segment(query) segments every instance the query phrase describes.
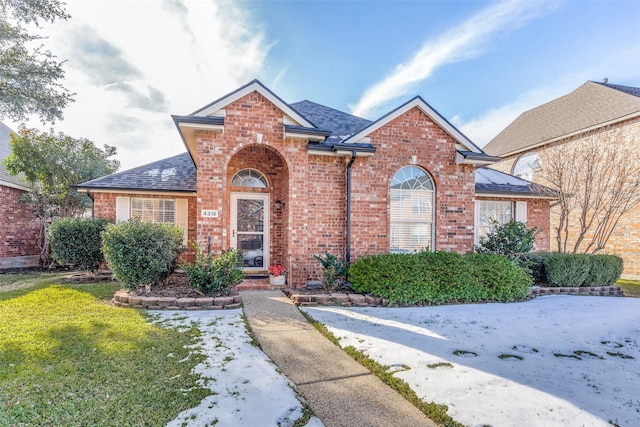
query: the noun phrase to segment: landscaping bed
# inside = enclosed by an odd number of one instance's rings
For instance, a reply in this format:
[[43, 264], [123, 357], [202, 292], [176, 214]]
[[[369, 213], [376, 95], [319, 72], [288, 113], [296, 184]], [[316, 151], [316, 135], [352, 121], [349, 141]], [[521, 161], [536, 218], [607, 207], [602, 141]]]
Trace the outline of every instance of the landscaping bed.
[[[364, 307], [369, 307], [388, 306], [390, 301], [386, 298], [382, 298], [350, 292], [331, 292], [320, 289], [310, 289], [303, 288], [299, 289], [284, 289], [285, 293], [295, 305], [304, 307], [323, 306]], [[518, 301], [525, 301], [539, 296], [552, 295], [608, 296], [617, 296], [622, 297], [624, 294], [620, 286], [604, 286], [600, 287], [532, 287], [525, 298]], [[441, 304], [395, 304], [391, 306], [415, 307], [429, 305], [443, 305]], [[494, 301], [476, 301], [475, 303], [496, 302]], [[457, 304], [454, 300], [447, 304]]]

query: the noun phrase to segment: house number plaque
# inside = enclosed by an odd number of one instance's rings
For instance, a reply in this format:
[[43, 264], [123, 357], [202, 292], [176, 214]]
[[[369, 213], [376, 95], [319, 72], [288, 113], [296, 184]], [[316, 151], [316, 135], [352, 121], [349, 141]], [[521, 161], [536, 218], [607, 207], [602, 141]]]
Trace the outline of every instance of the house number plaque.
[[213, 210], [203, 209], [201, 212], [201, 216], [204, 218], [218, 218], [219, 216], [218, 210]]

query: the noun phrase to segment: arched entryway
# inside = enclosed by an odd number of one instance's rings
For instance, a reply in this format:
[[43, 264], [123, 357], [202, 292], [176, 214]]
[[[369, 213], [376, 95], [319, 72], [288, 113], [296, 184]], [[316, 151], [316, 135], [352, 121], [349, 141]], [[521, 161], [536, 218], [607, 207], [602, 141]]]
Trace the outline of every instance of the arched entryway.
[[262, 145], [253, 145], [242, 149], [232, 156], [228, 164], [227, 172], [229, 211], [229, 220], [227, 225], [229, 246], [238, 249], [243, 256], [242, 267], [249, 273], [265, 272], [271, 264], [281, 264], [288, 268], [288, 193], [288, 171], [285, 161], [275, 149]]

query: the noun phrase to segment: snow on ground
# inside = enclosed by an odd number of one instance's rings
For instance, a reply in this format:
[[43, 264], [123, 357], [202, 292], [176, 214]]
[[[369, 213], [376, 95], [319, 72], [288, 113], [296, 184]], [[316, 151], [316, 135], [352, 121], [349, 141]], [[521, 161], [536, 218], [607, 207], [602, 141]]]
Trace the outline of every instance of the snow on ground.
[[[242, 310], [160, 312], [154, 320], [173, 327], [185, 327], [194, 324], [201, 332], [201, 343], [194, 347], [207, 356], [205, 361], [196, 366], [195, 371], [202, 376], [205, 385], [214, 393], [202, 400], [198, 407], [183, 411], [176, 419], [169, 423], [167, 427], [182, 426], [202, 427], [215, 425], [224, 426], [292, 426], [302, 415], [303, 405], [288, 381], [262, 351], [250, 343], [250, 339], [242, 319]], [[313, 418], [306, 426], [311, 427], [323, 426], [319, 419]]]
[[[604, 426], [613, 423], [620, 426], [640, 426], [640, 299], [611, 297], [546, 296], [528, 302], [505, 304], [481, 304], [410, 308], [344, 308], [330, 307], [304, 308], [312, 317], [326, 325], [340, 341], [341, 346], [354, 346], [382, 364], [398, 368], [396, 375], [406, 381], [423, 400], [448, 405], [451, 417], [466, 425], [517, 426]], [[402, 371], [401, 365], [407, 365], [410, 369]]]

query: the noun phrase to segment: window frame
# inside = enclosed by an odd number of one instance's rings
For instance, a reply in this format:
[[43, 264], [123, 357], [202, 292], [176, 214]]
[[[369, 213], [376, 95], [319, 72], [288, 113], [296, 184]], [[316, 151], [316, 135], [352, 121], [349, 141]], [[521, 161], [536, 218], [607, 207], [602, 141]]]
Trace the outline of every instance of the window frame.
[[[533, 182], [536, 171], [539, 171], [542, 167], [541, 161], [540, 157], [536, 151], [529, 151], [531, 152], [524, 153], [517, 158], [512, 167], [511, 174], [517, 177], [528, 181]], [[530, 157], [535, 157], [535, 160], [526, 162], [526, 159]], [[519, 166], [523, 171], [517, 172], [516, 170]]]
[[[474, 238], [475, 244], [479, 244], [481, 237], [485, 237], [491, 230], [490, 225], [482, 225], [481, 220], [481, 212], [482, 208], [481, 205], [490, 203], [495, 204], [508, 204], [510, 209], [510, 217], [506, 221], [502, 222], [499, 219], [500, 224], [504, 224], [510, 220], [514, 220], [516, 213], [516, 202], [509, 200], [475, 200], [475, 234]], [[488, 228], [487, 232], [485, 234], [481, 234], [481, 229]]]
[[435, 181], [429, 172], [424, 168], [414, 165], [406, 165], [396, 170], [391, 178], [389, 186], [389, 252], [411, 253], [426, 249], [435, 251], [436, 209], [436, 198]]
[[[129, 217], [132, 218], [139, 218], [140, 220], [155, 223], [166, 223], [176, 225], [177, 223], [177, 206], [176, 199], [164, 198], [155, 198], [131, 197]], [[143, 211], [150, 203], [154, 206], [152, 206], [151, 214], [152, 220], [148, 220], [148, 216], [135, 216], [134, 211]], [[166, 205], [169, 201], [173, 205], [172, 212], [172, 221], [165, 221], [168, 210], [166, 209]], [[143, 205], [143, 208], [135, 208], [134, 206], [136, 201], [141, 201]], [[159, 220], [155, 217], [157, 213], [162, 213], [163, 220]], [[163, 205], [162, 209], [156, 209], [156, 206], [161, 204]]]

